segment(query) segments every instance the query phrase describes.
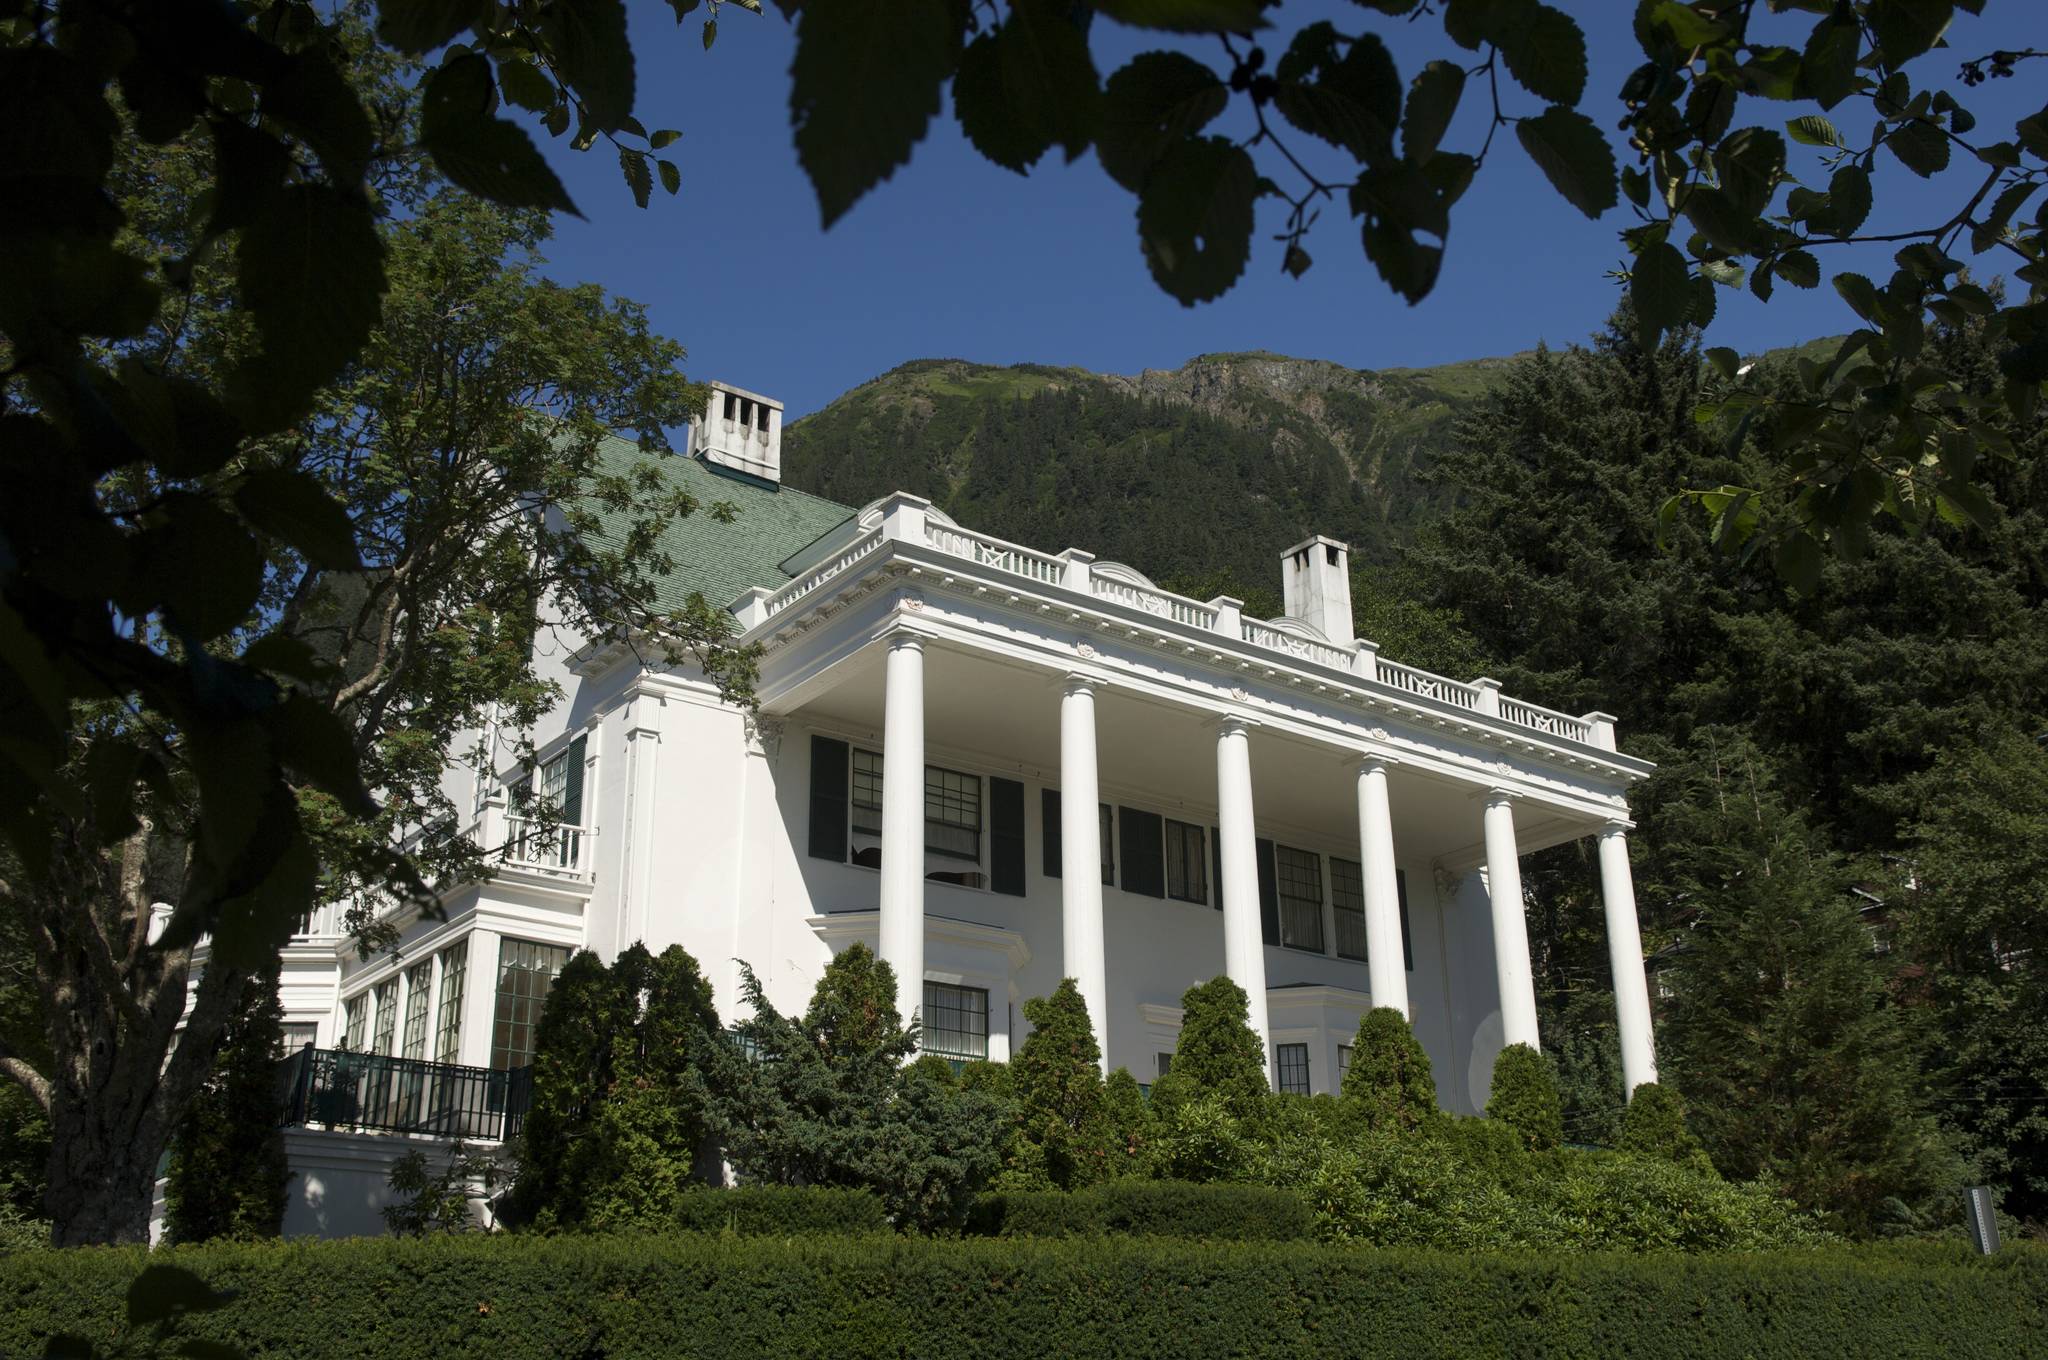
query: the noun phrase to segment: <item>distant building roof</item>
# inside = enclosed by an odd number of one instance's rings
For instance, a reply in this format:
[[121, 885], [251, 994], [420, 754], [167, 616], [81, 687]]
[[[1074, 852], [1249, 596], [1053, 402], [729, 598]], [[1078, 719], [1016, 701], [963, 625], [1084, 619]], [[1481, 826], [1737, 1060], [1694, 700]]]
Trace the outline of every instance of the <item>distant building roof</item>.
[[[599, 448], [599, 464], [606, 474], [622, 474], [640, 465], [651, 465], [659, 474], [697, 500], [697, 512], [672, 521], [660, 535], [659, 546], [673, 564], [660, 586], [662, 605], [676, 608], [697, 592], [713, 607], [724, 608], [751, 586], [778, 586], [791, 578], [778, 564], [857, 514], [856, 509], [811, 494], [730, 471], [683, 454], [646, 452], [632, 441], [614, 435]], [[727, 523], [711, 512], [720, 502], [734, 507], [738, 515]], [[608, 522], [614, 520], [600, 507], [599, 516]]]

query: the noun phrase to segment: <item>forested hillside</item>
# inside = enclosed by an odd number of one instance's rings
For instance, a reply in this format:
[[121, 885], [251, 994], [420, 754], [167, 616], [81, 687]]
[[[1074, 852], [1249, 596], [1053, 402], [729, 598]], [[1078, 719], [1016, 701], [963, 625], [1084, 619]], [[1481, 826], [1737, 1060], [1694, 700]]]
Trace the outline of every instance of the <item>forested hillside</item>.
[[[1176, 370], [1127, 377], [1040, 366], [990, 367], [953, 360], [918, 361], [890, 371], [787, 429], [784, 473], [792, 485], [857, 505], [899, 488], [928, 496], [965, 523], [1027, 543], [1056, 548], [1076, 545], [1137, 566], [1156, 578], [1185, 579], [1218, 573], [1277, 581], [1276, 554], [1311, 531], [1348, 538], [1362, 560], [1386, 561], [1446, 499], [1421, 479], [1461, 412], [1505, 370], [1507, 360], [1484, 360], [1432, 369], [1364, 372], [1318, 361], [1245, 354], [1203, 356]], [[1186, 509], [1201, 507], [1202, 532], [1189, 533]]]
[[[2040, 1224], [2048, 1212], [2048, 734], [2048, 475], [2041, 422], [2009, 429], [2020, 455], [1992, 472], [1993, 528], [1937, 527], [1916, 537], [1881, 518], [1860, 555], [1828, 561], [1813, 595], [1793, 596], [1768, 562], [1733, 559], [1684, 517], [1659, 542], [1658, 509], [1677, 488], [1763, 484], [1768, 462], [1705, 436], [1692, 414], [1712, 376], [1690, 341], [1643, 354], [1622, 321], [1586, 346], [1440, 370], [1374, 375], [1272, 356], [1221, 356], [1129, 380], [1060, 369], [990, 369], [949, 361], [908, 365], [856, 390], [790, 431], [790, 480], [855, 503], [901, 485], [928, 494], [968, 524], [1040, 547], [1087, 546], [1201, 595], [1225, 590], [1277, 610], [1275, 553], [1309, 530], [1348, 536], [1361, 550], [1353, 584], [1360, 631], [1392, 657], [1462, 676], [1492, 673], [1514, 693], [1567, 709], [1617, 711], [1626, 747], [1661, 766], [1632, 799], [1645, 946], [1657, 971], [1659, 1060], [1723, 1173], [1764, 1178], [1862, 1232], [1889, 1233], [1953, 1218], [1957, 1186], [1981, 1180], [2000, 1188], [2006, 1211]], [[1533, 855], [1524, 867], [1546, 1045], [1565, 1085], [1569, 1134], [1599, 1143], [1615, 1136], [1621, 1092], [1596, 868], [1584, 843]], [[1997, 382], [1996, 355], [1978, 333], [1942, 329], [1928, 343], [1980, 386]], [[1786, 372], [1815, 346], [1763, 361]]]

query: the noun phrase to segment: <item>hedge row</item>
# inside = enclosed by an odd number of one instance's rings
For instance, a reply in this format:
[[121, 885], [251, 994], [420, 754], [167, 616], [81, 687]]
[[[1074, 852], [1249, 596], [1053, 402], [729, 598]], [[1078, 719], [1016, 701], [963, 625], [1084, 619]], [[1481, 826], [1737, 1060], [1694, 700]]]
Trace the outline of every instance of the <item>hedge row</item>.
[[1307, 1203], [1295, 1192], [1268, 1186], [1126, 1180], [1103, 1183], [1072, 1193], [1053, 1192], [990, 1194], [977, 1199], [968, 1231], [1006, 1237], [1148, 1236], [1226, 1241], [1306, 1241], [1315, 1238], [1315, 1225]]
[[135, 1250], [36, 1251], [0, 1262], [0, 1355], [34, 1357], [57, 1330], [109, 1343], [121, 1335], [124, 1291], [147, 1261], [185, 1268], [233, 1296], [227, 1307], [189, 1317], [186, 1334], [226, 1343], [254, 1356], [522, 1360], [526, 1357], [1037, 1356], [1183, 1357], [1217, 1355], [1686, 1357], [1997, 1356], [2035, 1354], [2048, 1330], [2048, 1252], [2019, 1249], [1982, 1263], [1955, 1249], [1833, 1249], [1753, 1255], [1540, 1257], [1342, 1249], [1295, 1243], [1216, 1244], [1147, 1240], [772, 1239], [682, 1235], [608, 1238], [510, 1236], [180, 1248], [147, 1257]]
[[809, 1188], [763, 1185], [728, 1189], [705, 1189], [684, 1195], [676, 1225], [684, 1231], [731, 1233], [743, 1236], [834, 1236], [876, 1234], [892, 1231], [881, 1199], [865, 1189]]

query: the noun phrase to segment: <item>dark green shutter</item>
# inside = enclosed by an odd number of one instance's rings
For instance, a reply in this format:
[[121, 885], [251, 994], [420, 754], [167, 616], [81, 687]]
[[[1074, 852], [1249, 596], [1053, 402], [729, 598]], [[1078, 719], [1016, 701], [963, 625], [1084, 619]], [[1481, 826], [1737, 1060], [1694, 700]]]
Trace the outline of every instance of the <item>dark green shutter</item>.
[[1017, 896], [1025, 896], [1024, 786], [1019, 782], [992, 776], [989, 781], [991, 888], [998, 893]]
[[1056, 789], [1041, 789], [1042, 846], [1042, 867], [1045, 877], [1057, 879], [1062, 877], [1063, 837], [1061, 818], [1061, 795]]
[[1224, 905], [1223, 894], [1223, 863], [1221, 849], [1220, 829], [1211, 827], [1211, 840], [1213, 871], [1212, 903], [1215, 910], [1221, 911]]
[[1277, 872], [1274, 842], [1260, 837], [1256, 842], [1258, 879], [1262, 936], [1267, 945], [1280, 944], [1279, 913], [1277, 895]]
[[569, 745], [566, 760], [564, 800], [561, 810], [562, 824], [566, 826], [583, 826], [582, 808], [585, 773], [586, 735], [577, 735]]
[[811, 745], [809, 851], [810, 856], [844, 863], [847, 855], [849, 802], [848, 787], [850, 758], [848, 744], [814, 734]]
[[1404, 961], [1404, 971], [1413, 972], [1414, 966], [1409, 925], [1409, 912], [1405, 881], [1405, 871], [1397, 868], [1397, 896], [1401, 937]]
[[1129, 893], [1165, 898], [1163, 819], [1157, 814], [1121, 807], [1117, 811], [1123, 863], [1123, 886]]

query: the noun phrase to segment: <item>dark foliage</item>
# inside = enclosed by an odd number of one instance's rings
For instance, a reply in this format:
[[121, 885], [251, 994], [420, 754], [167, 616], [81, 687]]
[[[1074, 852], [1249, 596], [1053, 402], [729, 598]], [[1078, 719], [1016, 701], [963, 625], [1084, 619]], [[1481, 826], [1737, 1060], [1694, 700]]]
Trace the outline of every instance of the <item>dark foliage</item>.
[[274, 1239], [281, 1230], [290, 1173], [278, 1120], [280, 1063], [283, 1057], [282, 1007], [278, 997], [278, 972], [276, 967], [248, 978], [236, 1013], [223, 1030], [208, 1081], [190, 1103], [172, 1144], [166, 1191], [165, 1236], [176, 1244], [222, 1239]]

